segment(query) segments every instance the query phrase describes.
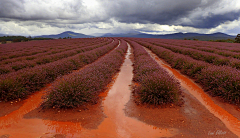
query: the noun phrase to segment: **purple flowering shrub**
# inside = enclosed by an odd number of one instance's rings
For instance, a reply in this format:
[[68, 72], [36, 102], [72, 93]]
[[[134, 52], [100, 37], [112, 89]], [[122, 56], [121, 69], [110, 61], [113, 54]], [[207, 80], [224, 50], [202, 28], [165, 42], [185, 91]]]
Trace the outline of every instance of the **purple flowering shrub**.
[[206, 89], [212, 95], [221, 97], [225, 100], [231, 103], [235, 103], [239, 104], [240, 102], [239, 100], [240, 96], [240, 71], [235, 68], [234, 68], [227, 66], [218, 66], [207, 63], [202, 61], [196, 60], [188, 56], [172, 52], [171, 50], [151, 44], [150, 43], [141, 41], [140, 43], [144, 46], [148, 48], [154, 53], [167, 62], [174, 68], [178, 69], [183, 73], [196, 79], [196, 81], [203, 85], [204, 89]]
[[213, 53], [227, 57], [231, 57], [235, 58], [240, 59], [240, 53], [236, 52], [229, 51], [225, 50], [220, 50], [215, 48], [207, 47], [200, 47], [188, 45], [189, 46], [183, 46], [186, 47], [191, 48], [207, 52]]
[[185, 74], [186, 74], [192, 77], [196, 77], [196, 74], [200, 73], [202, 69], [209, 65], [211, 65], [207, 63], [202, 61], [200, 61], [196, 60], [188, 56], [172, 52], [171, 50], [158, 46], [149, 43], [143, 42], [138, 42], [142, 45], [148, 48], [159, 57], [163, 59], [167, 62], [174, 68], [178, 69]]
[[14, 43], [8, 44], [3, 46], [2, 44], [0, 47], [1, 54], [0, 57], [0, 61], [7, 60], [24, 57], [25, 56], [31, 56], [50, 52], [50, 53], [60, 49], [66, 49], [64, 50], [71, 49], [72, 46], [85, 45], [93, 45], [99, 43], [110, 41], [112, 40], [108, 39], [110, 40], [103, 40], [99, 38], [89, 38], [85, 39], [81, 38], [83, 39], [71, 39], [65, 40], [61, 39], [55, 40], [48, 40], [36, 41], [32, 41], [20, 43]]
[[[49, 83], [53, 81], [58, 77], [71, 72], [72, 70], [80, 68], [89, 63], [93, 62], [99, 58], [101, 56], [105, 54], [118, 45], [118, 41], [114, 41], [114, 42], [104, 46], [97, 48], [93, 50], [78, 54], [74, 56], [66, 58], [53, 62], [42, 65], [39, 65], [32, 68], [29, 68], [6, 74], [0, 76], [0, 100], [8, 101], [11, 100], [15, 99], [15, 97], [20, 98], [24, 98], [30, 94], [43, 87], [44, 85]], [[84, 60], [80, 57], [88, 57], [88, 62], [84, 62]], [[96, 56], [96, 52], [98, 55], [100, 56]], [[14, 85], [14, 88], [10, 87]]]
[[160, 43], [165, 42], [165, 44], [170, 45], [178, 46], [183, 47], [195, 49], [207, 52], [213, 53], [227, 57], [231, 57], [235, 58], [240, 59], [240, 49], [239, 45], [235, 44], [225, 43], [219, 43], [205, 42], [201, 41], [203, 42], [190, 41], [168, 40], [167, 41], [162, 39], [161, 41], [158, 40], [156, 41], [157, 43], [162, 42]]
[[169, 103], [175, 103], [179, 101], [180, 89], [178, 82], [172, 78], [171, 77], [167, 72], [163, 72], [162, 71], [161, 76], [158, 71], [155, 71], [150, 73], [147, 75], [145, 75], [141, 76], [145, 79], [142, 79], [141, 86], [136, 89], [136, 91], [138, 94], [141, 102], [144, 103], [152, 104], [157, 105], [161, 105]]
[[22, 85], [24, 84], [19, 83], [18, 77], [17, 79], [10, 78], [12, 79], [6, 78], [5, 80], [3, 77], [3, 81], [2, 79], [0, 83], [0, 88], [1, 92], [0, 95], [0, 99], [6, 101], [14, 99], [23, 98], [26, 94], [26, 90], [24, 86]]
[[[37, 55], [39, 56], [33, 60], [26, 60], [26, 59], [19, 61], [18, 61], [13, 62], [7, 61], [11, 63], [4, 65], [6, 64], [0, 65], [0, 74], [4, 74], [26, 68], [28, 67], [29, 68], [33, 67], [39, 64], [39, 65], [48, 63], [52, 62], [65, 58], [76, 55], [77, 54], [84, 52], [89, 51], [107, 44], [111, 43], [111, 41], [109, 41], [107, 42], [94, 45], [87, 46], [83, 45], [77, 47], [73, 46], [68, 46], [72, 48], [71, 49], [66, 51], [67, 50], [63, 51], [61, 49], [61, 52], [47, 55], [42, 54], [41, 56]], [[22, 56], [21, 58], [23, 58]]]
[[51, 89], [45, 97], [45, 101], [42, 106], [47, 108], [51, 107], [62, 108], [71, 108], [78, 107], [86, 103], [96, 103], [98, 98], [99, 93], [104, 91], [109, 83], [111, 82], [113, 77], [119, 70], [123, 62], [124, 56], [127, 49], [127, 45], [125, 41], [121, 40], [121, 44], [119, 47], [100, 59], [93, 63], [88, 65], [88, 66], [78, 72], [73, 73], [68, 75], [64, 77], [59, 81], [55, 82]]
[[210, 90], [211, 94], [215, 96], [219, 96], [226, 100], [232, 103], [240, 103], [240, 71], [227, 66], [221, 66], [223, 67], [215, 66], [209, 66], [206, 68], [204, 68], [198, 76], [198, 81], [199, 81]]
[[[179, 54], [187, 55], [197, 60], [206, 61], [204, 62], [210, 63], [212, 64], [222, 66], [220, 65], [225, 65], [238, 68], [239, 70], [240, 66], [240, 60], [232, 58], [226, 57], [213, 53], [206, 52], [194, 49], [182, 47], [170, 45], [157, 44], [160, 46], [168, 49], [176, 53], [181, 53]], [[234, 64], [232, 63], [234, 60]]]
[[191, 41], [185, 40], [163, 39], [143, 39], [145, 40], [153, 42], [155, 42], [163, 44], [173, 45], [178, 46], [195, 47], [209, 48], [213, 48], [217, 50], [221, 50], [233, 52], [240, 52], [240, 47], [238, 43], [228, 43], [216, 42], [200, 41]]
[[144, 103], [156, 105], [162, 105], [170, 103], [178, 103], [180, 100], [181, 91], [179, 82], [171, 76], [169, 75], [167, 71], [160, 66], [159, 65], [154, 59], [152, 59], [145, 49], [140, 45], [135, 42], [131, 41], [130, 41], [132, 48], [133, 46], [134, 52], [134, 74], [133, 81], [139, 83], [139, 87], [138, 85], [134, 91], [134, 92], [137, 96], [137, 99], [142, 103]]

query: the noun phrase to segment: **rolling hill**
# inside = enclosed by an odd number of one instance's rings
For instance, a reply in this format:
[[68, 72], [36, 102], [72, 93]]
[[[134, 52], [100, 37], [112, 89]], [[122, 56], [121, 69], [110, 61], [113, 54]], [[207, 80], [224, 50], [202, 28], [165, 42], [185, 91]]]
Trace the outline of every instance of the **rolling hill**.
[[233, 39], [237, 36], [233, 36], [218, 32], [219, 33], [207, 34], [191, 33], [178, 33], [170, 34], [160, 35], [156, 35], [140, 33], [134, 33], [118, 34], [113, 34], [109, 33], [102, 36], [103, 37], [127, 37], [144, 38], [153, 38], [170, 39], [185, 39], [183, 38], [190, 39], [195, 39], [193, 38], [200, 40], [212, 40], [229, 39]]
[[66, 37], [77, 38], [86, 38], [95, 37], [93, 36], [87, 35], [79, 33], [71, 32], [72, 31], [68, 31], [58, 34], [52, 35], [48, 35], [34, 36], [37, 38], [52, 38], [57, 39], [61, 37], [62, 38]]

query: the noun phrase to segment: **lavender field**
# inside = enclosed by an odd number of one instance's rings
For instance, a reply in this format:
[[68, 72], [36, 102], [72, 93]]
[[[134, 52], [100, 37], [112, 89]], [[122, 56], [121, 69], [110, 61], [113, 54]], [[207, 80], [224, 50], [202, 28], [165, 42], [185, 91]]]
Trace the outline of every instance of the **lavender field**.
[[[193, 78], [204, 87], [204, 89], [214, 96], [218, 96], [231, 103], [235, 104], [239, 104], [240, 100], [240, 61], [238, 58], [240, 49], [238, 44], [228, 44], [205, 42], [184, 41], [176, 40], [127, 38], [126, 40], [130, 43], [133, 48], [134, 62], [134, 76], [133, 81], [141, 85], [134, 90], [140, 102], [158, 105], [159, 104], [173, 103], [179, 101], [180, 92], [179, 83], [174, 79], [150, 57], [143, 47], [146, 47], [170, 64], [172, 67]], [[0, 96], [1, 100], [6, 101], [22, 98], [26, 98], [30, 94], [42, 88], [53, 81], [57, 78], [69, 73], [93, 62], [106, 53], [118, 45], [118, 40], [114, 38], [102, 39], [104, 38], [94, 38], [90, 39], [53, 40], [44, 41], [18, 43], [0, 47], [1, 51], [0, 72], [0, 87], [1, 91]], [[65, 93], [68, 88], [62, 88], [73, 84], [76, 89], [82, 89], [75, 83], [78, 79], [82, 80], [88, 73], [84, 72], [90, 70], [95, 69], [95, 67], [104, 68], [99, 65], [104, 63], [98, 63], [94, 64], [84, 69], [80, 79], [76, 73], [69, 77], [62, 79], [66, 81], [58, 82], [52, 91], [62, 90], [57, 95]], [[101, 80], [111, 78], [117, 71], [110, 71], [108, 75], [105, 72], [102, 77], [99, 73], [98, 79], [92, 76], [88, 76], [88, 82], [85, 83], [86, 86], [94, 79], [91, 88], [95, 91], [102, 91], [111, 80]], [[61, 102], [56, 103], [51, 100], [51, 97], [56, 97], [56, 93], [50, 92], [47, 99], [50, 99], [47, 103], [51, 102], [50, 106], [57, 106]], [[109, 55], [105, 57], [104, 64], [112, 69], [112, 58], [107, 59]], [[122, 48], [126, 50], [126, 42], [121, 38], [121, 45], [115, 51]], [[97, 72], [102, 73], [108, 69], [106, 67]], [[87, 96], [95, 95], [90, 93], [97, 93], [95, 92], [88, 92]], [[75, 105], [72, 103], [68, 104], [69, 108]], [[116, 59], [119, 60], [118, 68], [119, 68], [121, 59]], [[90, 88], [85, 88], [85, 85], [83, 89], [90, 90]], [[64, 103], [63, 104], [67, 103], [67, 96]], [[91, 101], [89, 98], [84, 101]], [[71, 90], [71, 94], [76, 92]], [[81, 85], [85, 84], [81, 81]], [[110, 72], [113, 72], [112, 76]], [[61, 108], [63, 105], [59, 105]]]
[[[5, 110], [0, 110], [0, 134], [5, 132], [15, 135], [17, 125], [26, 130], [34, 132], [33, 136], [47, 136], [51, 135], [68, 136], [86, 136], [85, 132], [97, 136], [101, 133], [109, 132], [109, 126], [115, 130], [120, 126], [124, 128], [131, 124], [134, 128], [127, 128], [134, 137], [135, 128], [142, 130], [144, 137], [146, 132], [153, 136], [182, 136], [182, 133], [191, 138], [193, 132], [200, 136], [206, 136], [208, 132], [218, 126], [231, 137], [239, 134], [239, 125], [240, 83], [240, 61], [239, 57], [240, 51], [239, 45], [226, 43], [200, 42], [196, 41], [138, 38], [88, 38], [86, 39], [78, 39], [34, 41], [0, 45], [1, 52], [0, 61], [0, 107]], [[26, 121], [41, 127], [42, 130], [26, 129], [29, 125]], [[160, 129], [163, 125], [167, 129]], [[38, 119], [47, 121], [43, 123]], [[214, 123], [209, 124], [209, 120]]]
[[[36, 42], [37, 43], [31, 47], [31, 49], [38, 51], [30, 55], [34, 55], [36, 53], [41, 53], [41, 51], [45, 51], [46, 55], [41, 57], [40, 55], [38, 59], [39, 60], [49, 59], [49, 62], [43, 62], [34, 66], [28, 67], [23, 68], [16, 71], [10, 71], [6, 72], [0, 76], [0, 86], [1, 92], [0, 94], [1, 100], [6, 101], [12, 100], [20, 98], [26, 98], [29, 94], [33, 93], [43, 87], [47, 84], [52, 82], [58, 77], [71, 72], [72, 71], [80, 68], [87, 64], [91, 63], [118, 45], [118, 41], [114, 41], [114, 39], [107, 40], [99, 39], [75, 39], [71, 40], [67, 40], [69, 44], [61, 44], [61, 40], [55, 40], [49, 41], [44, 44], [41, 49], [46, 49], [44, 50], [35, 49], [35, 45], [40, 44]], [[62, 45], [66, 49], [61, 52], [57, 54], [51, 54], [48, 56], [49, 48], [47, 44], [54, 43], [51, 41], [55, 41], [55, 44]], [[27, 52], [23, 52], [22, 54], [18, 54], [17, 58], [22, 57], [23, 60], [20, 62], [23, 66], [28, 61], [25, 56]], [[8, 54], [16, 55], [17, 51], [14, 51], [4, 47], [1, 49], [6, 50], [6, 53], [11, 52]], [[20, 51], [24, 51], [24, 47], [30, 47], [28, 42], [25, 46], [23, 42], [22, 50], [19, 48]], [[10, 68], [8, 64], [4, 64], [3, 68]], [[74, 49], [74, 50], [65, 51], [67, 48]], [[14, 44], [9, 46], [14, 48], [15, 46]], [[52, 55], [55, 55], [56, 59], [54, 59]], [[81, 48], [76, 48], [76, 46], [79, 47]], [[6, 55], [2, 55], [3, 57]], [[54, 45], [51, 46], [54, 47]]]
[[[240, 48], [239, 44], [220, 43], [204, 42], [200, 42], [175, 40], [147, 39], [132, 39], [143, 46], [148, 48], [168, 63], [174, 68], [179, 70], [183, 73], [195, 79], [197, 83], [200, 83], [204, 89], [214, 96], [218, 96], [224, 99], [224, 100], [233, 104], [240, 105], [240, 73], [239, 66], [240, 60], [235, 56], [226, 56], [226, 53], [235, 53], [236, 56], [240, 53], [237, 53]], [[219, 50], [223, 50], [222, 52], [218, 53]], [[206, 50], [211, 47], [211, 50]], [[222, 45], [225, 44], [225, 46]], [[198, 49], [201, 48], [201, 50]]]

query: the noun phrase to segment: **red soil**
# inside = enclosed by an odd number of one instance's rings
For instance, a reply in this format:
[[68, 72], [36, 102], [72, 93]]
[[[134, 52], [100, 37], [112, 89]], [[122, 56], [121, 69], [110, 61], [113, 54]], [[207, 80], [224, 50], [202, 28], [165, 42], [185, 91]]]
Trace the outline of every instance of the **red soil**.
[[[224, 103], [220, 104], [225, 106], [221, 107], [215, 103], [213, 102], [216, 101], [217, 101], [216, 97], [215, 100], [213, 101], [212, 98], [203, 91], [200, 86], [199, 86], [192, 81], [192, 80], [175, 70], [170, 67], [160, 59], [154, 54], [148, 50], [147, 50], [152, 57], [163, 67], [178, 80], [180, 81], [181, 85], [185, 92], [184, 94], [185, 96], [184, 101], [185, 99], [185, 106], [187, 105], [186, 98], [187, 98], [186, 94], [196, 99], [194, 101], [200, 105], [198, 106], [192, 107], [197, 108], [201, 106], [205, 107], [209, 112], [222, 121], [223, 124], [233, 133], [238, 136], [240, 136], [240, 130], [239, 111], [237, 110], [233, 110], [236, 106], [228, 104], [222, 104]], [[218, 126], [211, 121], [211, 123], [208, 122], [206, 125], [209, 126], [211, 125]], [[231, 112], [232, 114], [228, 113], [230, 108], [232, 110]], [[206, 112], [202, 115], [207, 116]], [[225, 138], [228, 135], [224, 134]], [[217, 103], [220, 103], [219, 99]], [[223, 129], [217, 129], [220, 131]], [[191, 101], [191, 105], [193, 104]], [[229, 109], [228, 110], [224, 110], [227, 109]]]
[[5, 109], [0, 112], [0, 117], [2, 117], [9, 114], [14, 111], [20, 108], [23, 104], [24, 103], [23, 100], [19, 99], [20, 100], [16, 100], [8, 102], [0, 102], [0, 109]]
[[115, 78], [115, 81], [109, 85], [109, 90], [100, 94], [102, 101], [94, 105], [88, 105], [75, 109], [41, 109], [39, 106], [42, 101], [41, 96], [46, 92], [46, 88], [32, 95], [29, 99], [25, 100], [14, 109], [12, 108], [8, 111], [0, 111], [0, 129], [0, 138], [11, 137], [9, 138], [34, 137], [46, 138], [53, 137], [57, 138], [74, 137], [229, 137], [233, 138], [239, 136], [238, 132], [239, 126], [239, 112], [233, 105], [225, 104], [214, 98], [211, 98], [207, 95], [195, 84], [188, 78], [180, 74], [176, 71], [164, 65], [162, 65], [178, 79], [182, 79], [181, 83], [183, 91], [183, 96], [184, 104], [181, 106], [173, 106], [162, 108], [151, 108], [144, 105], [136, 105], [131, 94], [130, 84], [132, 86], [132, 62], [129, 56], [131, 51], [128, 51], [125, 61], [119, 73]]

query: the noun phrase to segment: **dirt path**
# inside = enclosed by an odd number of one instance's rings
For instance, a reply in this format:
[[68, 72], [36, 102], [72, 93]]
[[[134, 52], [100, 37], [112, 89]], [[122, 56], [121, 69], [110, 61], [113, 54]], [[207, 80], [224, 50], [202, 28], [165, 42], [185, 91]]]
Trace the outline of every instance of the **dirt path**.
[[[7, 102], [0, 101], [0, 109], [4, 109], [5, 110], [0, 110], [0, 118], [11, 113], [16, 110], [17, 110], [27, 101], [28, 101], [27, 99], [23, 100], [22, 99], [18, 99], [16, 100], [15, 100]], [[49, 85], [48, 85], [44, 88], [39, 91], [40, 92], [35, 92], [34, 94], [30, 96], [30, 98], [34, 97], [37, 93], [41, 93], [44, 92], [42, 93], [46, 92], [45, 89], [49, 89], [51, 85], [50, 83]], [[74, 70], [71, 72], [78, 72], [84, 68], [88, 66], [89, 65], [85, 65], [85, 66], [81, 68], [78, 70]], [[117, 41], [119, 41], [119, 45], [113, 49], [114, 50], [120, 46], [120, 40]], [[36, 101], [37, 106], [41, 101], [40, 99], [40, 101]], [[112, 51], [112, 50], [108, 52], [107, 54]], [[112, 41], [112, 42], [113, 43], [115, 40]], [[43, 97], [43, 94], [42, 95]]]
[[[124, 62], [119, 73], [116, 77], [115, 82], [112, 83], [109, 90], [101, 94], [103, 98], [102, 105], [101, 109], [99, 104], [94, 108], [89, 107], [89, 110], [86, 111], [76, 112], [76, 110], [74, 114], [69, 113], [69, 111], [61, 110], [57, 111], [43, 111], [39, 109], [36, 109], [31, 112], [27, 111], [17, 118], [15, 122], [11, 122], [11, 124], [3, 127], [0, 131], [0, 136], [13, 137], [39, 137], [43, 138], [48, 137], [122, 137], [126, 138], [131, 137], [168, 137], [173, 136], [179, 133], [178, 129], [170, 127], [166, 128], [158, 128], [154, 126], [144, 123], [134, 118], [128, 117], [125, 114], [125, 105], [130, 99], [131, 92], [130, 87], [132, 80], [133, 75], [132, 72], [133, 68], [132, 66], [132, 62], [129, 58], [130, 52], [130, 45]], [[90, 121], [92, 118], [104, 118], [100, 121], [93, 120], [97, 122]], [[94, 127], [84, 127], [83, 120], [87, 120], [85, 126], [91, 126], [92, 123]], [[69, 118], [73, 119], [71, 120], [60, 121], [64, 118]], [[90, 111], [91, 110], [98, 109], [96, 108], [103, 110], [94, 112]], [[84, 119], [83, 117], [84, 113], [86, 115]], [[55, 117], [55, 120], [52, 120], [52, 117]], [[49, 119], [48, 115], [52, 116]], [[25, 106], [23, 105], [19, 110]], [[77, 114], [76, 117], [72, 115]], [[20, 112], [17, 109], [16, 112]], [[100, 113], [104, 113], [103, 115]]]
[[126, 138], [137, 137], [168, 137], [176, 135], [178, 133], [178, 129], [174, 128], [168, 128], [160, 129], [142, 122], [136, 119], [129, 117], [128, 118], [125, 114], [125, 105], [130, 99], [131, 92], [130, 87], [130, 83], [131, 85], [133, 75], [132, 72], [133, 68], [132, 66], [132, 62], [129, 57], [130, 53], [130, 45], [127, 53], [126, 58], [116, 79], [113, 85], [109, 91], [104, 93], [103, 94], [103, 95], [107, 95], [104, 99], [102, 105], [103, 105], [104, 113], [107, 117], [96, 130], [91, 130], [90, 132], [94, 138], [99, 136], [104, 137], [122, 137]]
[[[38, 137], [46, 133], [48, 137], [49, 133], [48, 130], [54, 134], [63, 133], [67, 132], [71, 130], [72, 133], [77, 132], [83, 127], [86, 128], [91, 128], [91, 129], [95, 128], [104, 120], [105, 116], [103, 113], [101, 106], [101, 102], [95, 105], [88, 105], [72, 110], [59, 110], [53, 109], [47, 110], [43, 110], [39, 107], [42, 102], [42, 97], [51, 87], [51, 83], [44, 88], [39, 91], [34, 93], [27, 99], [19, 101], [13, 101], [4, 103], [0, 101], [0, 107], [5, 110], [0, 110], [0, 136], [11, 137], [15, 138], [15, 137], [19, 138], [24, 137], [22, 138], [29, 137]], [[88, 66], [88, 64], [82, 68], [78, 70], [74, 70], [73, 72], [79, 71]], [[120, 46], [120, 40], [118, 45], [115, 49]], [[60, 78], [54, 82], [62, 79]]]
[[[178, 72], [173, 70], [162, 63], [160, 59], [154, 57], [155, 55], [148, 51], [157, 61], [178, 79], [183, 79], [181, 82], [185, 102], [182, 107], [176, 106], [164, 108], [149, 108], [145, 106], [137, 105], [134, 103], [130, 87], [132, 84], [133, 71], [132, 62], [130, 58], [131, 54], [131, 48], [129, 45], [126, 57], [118, 75], [115, 76], [115, 81], [109, 84], [109, 90], [99, 95], [103, 98], [102, 102], [95, 105], [87, 105], [83, 107], [72, 110], [58, 110], [54, 109], [48, 110], [43, 110], [37, 107], [42, 102], [41, 97], [47, 89], [45, 88], [40, 92], [36, 93], [22, 103], [18, 110], [16, 110], [5, 116], [0, 117], [0, 137], [13, 138], [30, 137], [47, 138], [54, 137], [58, 138], [73, 137], [122, 137], [126, 138], [137, 137], [205, 137], [229, 137], [233, 138], [239, 136], [239, 120], [227, 112], [222, 107], [217, 107], [208, 96], [201, 93], [201, 89], [195, 84], [187, 78], [183, 78]], [[238, 113], [238, 111], [231, 107], [231, 113]], [[196, 95], [200, 93], [201, 95]]]
[[[179, 128], [180, 134], [175, 136], [177, 137], [181, 136], [188, 137], [221, 137], [240, 137], [240, 122], [238, 117], [239, 115], [239, 110], [231, 111], [231, 114], [218, 105], [214, 103], [212, 99], [196, 84], [192, 80], [185, 76], [180, 74], [179, 72], [171, 68], [154, 54], [149, 50], [145, 48], [150, 55], [163, 67], [171, 74], [180, 81], [182, 88], [184, 92], [183, 95], [184, 95], [183, 99], [185, 102], [182, 107], [177, 107], [158, 109], [150, 109], [143, 106], [136, 106], [131, 99], [128, 103], [127, 113], [129, 116], [136, 117], [140, 120], [145, 121], [146, 123], [154, 125], [160, 127], [174, 127]], [[226, 107], [232, 110], [235, 108], [231, 105], [225, 105], [225, 109]]]

